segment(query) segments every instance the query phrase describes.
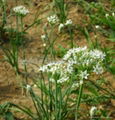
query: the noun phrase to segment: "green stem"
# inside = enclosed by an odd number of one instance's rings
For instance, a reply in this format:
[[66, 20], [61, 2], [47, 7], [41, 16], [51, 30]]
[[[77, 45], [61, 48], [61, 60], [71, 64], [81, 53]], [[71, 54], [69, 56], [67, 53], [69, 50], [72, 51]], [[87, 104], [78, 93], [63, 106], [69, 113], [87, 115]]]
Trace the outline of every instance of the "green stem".
[[21, 41], [20, 39], [22, 45], [23, 40], [23, 17], [20, 18], [21, 22], [21, 39], [20, 37]]
[[14, 63], [15, 69], [17, 76], [19, 74], [18, 61], [18, 48], [17, 43], [19, 39], [19, 34], [18, 36], [19, 28], [19, 20], [17, 15], [16, 17], [16, 42], [15, 42], [11, 40], [11, 43], [13, 51], [14, 58], [12, 59], [14, 59]]
[[4, 1], [3, 4], [2, 8], [3, 10], [3, 22], [2, 26], [5, 27], [3, 26], [7, 23], [6, 18], [7, 20], [6, 11], [6, 1]]
[[19, 35], [18, 36], [19, 30], [19, 19], [17, 15], [16, 17], [16, 45], [18, 43]]
[[74, 45], [73, 40], [73, 32], [71, 26], [68, 26], [69, 28], [68, 27], [70, 36], [71, 43], [71, 47], [72, 49]]
[[46, 50], [42, 63], [43, 65], [47, 57], [49, 51], [52, 47], [54, 44], [56, 40], [55, 38], [50, 45], [49, 45], [47, 49], [44, 50]]
[[77, 102], [76, 109], [77, 114], [76, 112], [75, 114], [75, 120], [78, 120], [77, 116], [79, 109], [81, 101], [83, 90], [83, 85], [84, 84], [80, 85], [79, 93]]
[[26, 57], [25, 52], [25, 48], [23, 53], [24, 55], [24, 60], [25, 60], [23, 64], [24, 64], [24, 70], [26, 74], [25, 75], [25, 84], [28, 84], [28, 80], [27, 71], [28, 73], [27, 68]]
[[56, 75], [55, 84], [55, 119], [58, 120], [58, 86], [57, 81], [57, 77]]

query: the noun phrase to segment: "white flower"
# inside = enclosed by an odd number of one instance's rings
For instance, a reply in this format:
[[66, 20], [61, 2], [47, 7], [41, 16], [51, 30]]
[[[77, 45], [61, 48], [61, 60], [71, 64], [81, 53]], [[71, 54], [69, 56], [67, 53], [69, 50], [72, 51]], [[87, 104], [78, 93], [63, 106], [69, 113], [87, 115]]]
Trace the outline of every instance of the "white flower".
[[69, 60], [67, 64], [67, 65], [66, 69], [68, 73], [72, 74], [74, 72], [73, 65], [77, 63], [76, 62], [72, 60]]
[[91, 65], [91, 60], [89, 59], [84, 60], [86, 59], [84, 59], [83, 63], [82, 61], [83, 66], [89, 66], [90, 63]]
[[46, 47], [46, 44], [44, 42], [43, 47]]
[[114, 11], [112, 14], [113, 18], [115, 15]]
[[[60, 79], [57, 80], [58, 85], [59, 84], [61, 84], [68, 81], [69, 79], [69, 77], [65, 76], [60, 76]], [[55, 83], [57, 81], [53, 78], [50, 78], [49, 81], [53, 83]]]
[[93, 72], [95, 72], [97, 74], [102, 74], [104, 70], [103, 71], [103, 67], [99, 64], [95, 64], [97, 65], [92, 68], [94, 69]]
[[25, 58], [23, 61], [22, 59], [22, 64], [27, 65], [28, 62]]
[[48, 22], [51, 24], [56, 24], [59, 20], [57, 16], [56, 15], [52, 15], [52, 16], [47, 17]]
[[62, 79], [57, 80], [57, 83], [63, 83], [68, 81], [69, 79], [70, 78], [66, 76], [64, 77], [60, 78]]
[[83, 84], [83, 80], [80, 80], [79, 84], [82, 85]]
[[64, 26], [72, 25], [72, 20], [70, 19], [68, 20], [63, 24], [62, 22], [59, 26], [58, 29], [59, 33], [60, 32], [62, 28], [66, 27]]
[[94, 105], [92, 108], [91, 106], [90, 112], [89, 112], [91, 117], [93, 117], [93, 116], [95, 113], [97, 109]]
[[56, 81], [52, 78], [50, 78], [49, 81], [53, 83]]
[[61, 23], [58, 28], [59, 33], [63, 27], [64, 29], [64, 24]]
[[79, 83], [73, 83], [72, 88], [78, 88], [79, 87]]
[[98, 25], [96, 25], [95, 28], [98, 29], [101, 27]]
[[72, 56], [73, 56], [77, 53], [84, 51], [88, 48], [86, 46], [84, 47], [74, 48], [70, 49], [67, 53], [63, 58], [63, 60], [66, 60]]
[[27, 85], [26, 88], [28, 91], [31, 90], [31, 86], [29, 85]]
[[33, 87], [36, 88], [37, 88], [37, 85], [35, 83]]
[[30, 12], [23, 6], [16, 6], [18, 7], [14, 7], [13, 10], [17, 15], [19, 15], [24, 16], [28, 14]]
[[108, 15], [110, 14], [105, 14], [106, 17], [110, 16]]
[[88, 75], [87, 70], [83, 71], [81, 71], [79, 76], [81, 76], [79, 77], [83, 80], [84, 79], [88, 79], [89, 73]]
[[83, 84], [83, 80], [79, 80], [81, 81], [78, 83], [73, 83], [72, 88], [77, 88]]
[[40, 66], [39, 71], [46, 72], [47, 68], [48, 68], [47, 65], [45, 65], [41, 67]]
[[72, 75], [72, 71], [68, 70], [67, 69], [68, 65], [63, 61], [59, 61], [57, 62], [50, 63], [41, 67], [40, 68], [39, 70], [43, 72], [51, 73], [52, 75], [50, 79], [51, 82], [55, 82], [55, 79], [52, 77], [56, 74], [59, 74], [59, 80], [58, 78], [57, 83], [63, 83], [69, 80], [69, 77], [70, 71]]
[[99, 59], [103, 61], [104, 60], [106, 55], [104, 55], [106, 54], [101, 51], [96, 49], [90, 51], [90, 56], [95, 59]]
[[41, 39], [44, 40], [46, 39], [46, 35], [44, 34], [45, 35], [41, 35]]
[[56, 71], [57, 73], [59, 69], [60, 71], [60, 69], [63, 65], [63, 61], [59, 61], [57, 62], [53, 62], [46, 65], [44, 65], [38, 69], [43, 72], [52, 72], [54, 74]]
[[73, 23], [71, 19], [70, 19], [68, 20], [67, 20], [65, 24], [66, 26], [71, 25], [73, 24], [71, 23]]

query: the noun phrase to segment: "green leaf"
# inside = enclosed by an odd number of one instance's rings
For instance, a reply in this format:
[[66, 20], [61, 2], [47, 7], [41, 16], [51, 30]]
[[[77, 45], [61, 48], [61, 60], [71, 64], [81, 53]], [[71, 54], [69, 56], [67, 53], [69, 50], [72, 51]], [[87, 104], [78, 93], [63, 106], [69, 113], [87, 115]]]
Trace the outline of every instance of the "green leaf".
[[115, 74], [115, 66], [110, 66], [109, 68], [111, 73], [114, 74]]
[[87, 86], [88, 91], [90, 91], [93, 95], [98, 96], [99, 95], [97, 90], [96, 87], [89, 83], [88, 88]]
[[5, 115], [5, 120], [14, 120], [13, 114], [10, 112], [6, 112]]

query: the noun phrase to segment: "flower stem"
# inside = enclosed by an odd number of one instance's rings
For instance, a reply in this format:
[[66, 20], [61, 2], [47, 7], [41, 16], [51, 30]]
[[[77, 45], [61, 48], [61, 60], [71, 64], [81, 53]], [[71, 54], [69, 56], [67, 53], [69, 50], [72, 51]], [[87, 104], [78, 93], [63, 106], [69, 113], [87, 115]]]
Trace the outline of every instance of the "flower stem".
[[75, 120], [78, 120], [78, 118], [77, 118], [79, 108], [81, 101], [83, 90], [83, 85], [84, 84], [80, 85], [79, 93], [77, 102], [76, 107], [76, 111], [77, 113], [75, 113]]

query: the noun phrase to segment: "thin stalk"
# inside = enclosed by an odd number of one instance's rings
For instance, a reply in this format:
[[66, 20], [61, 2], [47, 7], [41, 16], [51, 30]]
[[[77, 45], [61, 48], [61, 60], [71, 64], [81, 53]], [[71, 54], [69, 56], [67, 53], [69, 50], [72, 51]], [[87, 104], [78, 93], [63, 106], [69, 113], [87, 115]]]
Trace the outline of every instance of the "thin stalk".
[[59, 12], [58, 15], [59, 13], [60, 23], [64, 23], [66, 21], [66, 17], [65, 4], [64, 0], [56, 0], [54, 1], [55, 5], [55, 7], [58, 9], [55, 11], [59, 11]]
[[17, 51], [15, 51], [14, 62], [16, 72], [17, 76], [19, 73], [18, 60], [18, 48], [14, 49]]
[[80, 85], [79, 93], [77, 103], [76, 107], [75, 120], [78, 120], [78, 115], [77, 117], [79, 109], [81, 101], [83, 90], [83, 85], [84, 84]]
[[21, 24], [21, 44], [23, 41], [23, 17], [20, 18]]
[[51, 44], [50, 44], [46, 50], [42, 63], [43, 65], [47, 57], [49, 51], [52, 46], [52, 44], [54, 44], [56, 40], [57, 39], [54, 39]]
[[[20, 39], [19, 34], [19, 16], [16, 16], [16, 43], [12, 41], [12, 46], [14, 58], [14, 67], [15, 65], [16, 74], [19, 74], [19, 70], [18, 61], [18, 54], [19, 56], [18, 51], [18, 45], [17, 45]], [[23, 29], [23, 28], [22, 27], [22, 29]]]
[[104, 91], [112, 96], [112, 98], [114, 98], [115, 100], [115, 94], [114, 93], [110, 91], [105, 88], [103, 88], [98, 85], [94, 82], [90, 80], [87, 81], [89, 81], [96, 87], [100, 90]]
[[[51, 49], [51, 58], [55, 60], [55, 53], [54, 48], [54, 44], [55, 40], [54, 42], [50, 42], [51, 46], [50, 49], [51, 47], [50, 51]], [[55, 26], [53, 25], [51, 25], [51, 30], [49, 36], [52, 36], [50, 37], [54, 36], [53, 31]]]
[[39, 112], [38, 108], [35, 101], [33, 96], [31, 92], [30, 91], [31, 98], [33, 102], [35, 108], [38, 116], [40, 115]]
[[71, 26], [67, 26], [69, 27], [68, 30], [69, 28], [69, 32], [71, 43], [71, 48], [75, 47], [74, 46], [73, 39], [73, 32], [71, 28]]
[[33, 115], [33, 114], [28, 111], [24, 108], [21, 107], [17, 105], [12, 103], [7, 103], [12, 107], [13, 107], [17, 108], [26, 114], [30, 116], [33, 120], [37, 120]]
[[55, 119], [58, 120], [58, 88], [57, 79], [56, 77], [55, 84]]
[[14, 44], [17, 44], [19, 40], [18, 41], [19, 38], [19, 34], [18, 36], [19, 32], [19, 19], [17, 15], [16, 17], [16, 43]]
[[34, 26], [34, 25], [39, 23], [40, 25], [40, 19], [39, 21], [37, 20], [35, 21], [26, 28], [25, 28], [23, 32], [27, 31], [29, 29]]
[[53, 96], [52, 83], [49, 79], [51, 77], [48, 77], [48, 83], [49, 89], [49, 93], [50, 105], [49, 103], [50, 109], [50, 113], [49, 111], [50, 117], [49, 117], [51, 120], [53, 108]]
[[[40, 87], [41, 91], [41, 105], [46, 118], [46, 120], [49, 120], [50, 116], [49, 118], [49, 111], [47, 110], [49, 110], [47, 106], [47, 104], [44, 108], [44, 106], [46, 103], [45, 102], [45, 97], [47, 97], [47, 95], [44, 95], [44, 90], [42, 89], [47, 89], [46, 86], [44, 77], [42, 72], [41, 71], [42, 80], [40, 82], [41, 89]], [[45, 109], [46, 107], [46, 111]]]
[[63, 104], [62, 106], [63, 102], [62, 95], [61, 87], [59, 87], [59, 109], [58, 116], [58, 120], [61, 120], [62, 116]]
[[45, 104], [44, 102], [42, 105], [41, 100], [38, 95], [37, 97], [36, 94], [32, 91], [34, 90], [29, 91], [31, 92], [31, 96], [33, 100], [34, 100], [37, 105], [37, 107], [36, 105], [38, 112], [40, 109], [41, 113], [41, 117], [46, 118], [45, 120], [49, 120], [48, 115], [46, 111], [44, 106]]
[[23, 62], [25, 74], [25, 84], [28, 84], [28, 78], [27, 74], [28, 70], [27, 72], [27, 65], [26, 60], [25, 49], [23, 53], [24, 55], [23, 54], [24, 58], [24, 62]]
[[3, 16], [2, 21], [3, 19], [2, 24], [3, 22], [2, 27], [4, 27], [4, 26], [7, 22], [7, 21], [6, 8], [6, 0], [4, 0], [2, 8], [3, 10]]
[[[42, 92], [43, 88], [43, 82], [41, 81], [44, 81], [44, 77], [42, 72], [41, 71], [42, 80], [40, 80], [41, 92], [41, 96], [42, 106], [44, 103], [44, 98], [43, 100], [44, 96], [43, 91]], [[45, 83], [44, 84], [45, 86]]]

